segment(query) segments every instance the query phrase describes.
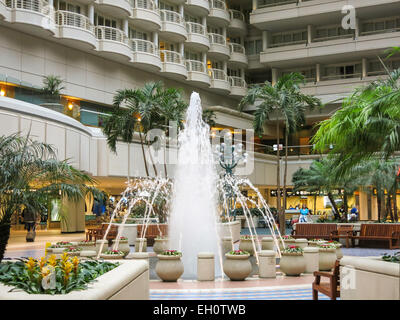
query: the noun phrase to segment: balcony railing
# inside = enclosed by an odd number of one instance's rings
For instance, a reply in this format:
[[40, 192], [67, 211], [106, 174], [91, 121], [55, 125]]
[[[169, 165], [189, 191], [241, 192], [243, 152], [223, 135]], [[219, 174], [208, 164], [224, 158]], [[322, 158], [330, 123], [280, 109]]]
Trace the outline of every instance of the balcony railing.
[[285, 42], [275, 43], [271, 44], [270, 47], [271, 48], [281, 47], [294, 45], [303, 44], [307, 44], [307, 40], [300, 40], [298, 41]]
[[191, 33], [203, 35], [206, 35], [206, 31], [204, 26], [202, 24], [191, 22], [187, 22], [186, 25], [186, 29], [189, 34]]
[[218, 69], [207, 69], [209, 70], [209, 74], [212, 79], [216, 80], [227, 81], [228, 83], [228, 77], [224, 70]]
[[156, 10], [157, 8], [157, 7], [153, 0], [131, 0], [131, 2], [132, 8], [136, 9], [137, 8], [149, 10]]
[[227, 44], [226, 39], [223, 35], [218, 34], [214, 33], [209, 33], [209, 40], [211, 44], [216, 44], [225, 45]]
[[161, 18], [162, 21], [164, 22], [168, 22], [184, 25], [184, 19], [180, 13], [174, 11], [166, 10], [160, 10]]
[[261, 8], [277, 6], [284, 5], [294, 3], [298, 4], [299, 0], [259, 0], [257, 4], [257, 8]]
[[106, 40], [118, 42], [126, 44], [128, 43], [128, 39], [125, 35], [123, 31], [119, 29], [106, 26], [95, 26], [95, 31], [97, 39], [102, 40]]
[[188, 72], [195, 72], [206, 73], [206, 66], [203, 62], [196, 60], [187, 60], [185, 61], [186, 67]]
[[160, 50], [160, 57], [162, 62], [167, 63], [171, 63], [184, 65], [184, 60], [181, 55], [180, 53], [174, 51], [166, 50]]
[[247, 86], [246, 82], [243, 78], [235, 76], [230, 76], [229, 79], [230, 85], [233, 87], [247, 88]]
[[90, 22], [89, 18], [81, 14], [76, 13], [67, 11], [60, 10], [56, 12], [56, 23], [60, 26], [67, 26], [74, 27], [90, 31], [90, 32], [94, 32], [94, 27]]
[[313, 42], [320, 42], [334, 40], [341, 39], [354, 38], [355, 35], [353, 34], [346, 34], [344, 35], [340, 35], [330, 36], [314, 38], [312, 41]]
[[364, 31], [360, 33], [361, 36], [365, 36], [369, 35], [380, 34], [387, 33], [400, 32], [400, 27], [396, 28], [393, 28], [377, 30], [369, 31]]
[[240, 20], [244, 22], [245, 21], [245, 17], [243, 13], [241, 11], [230, 9], [229, 12], [230, 14], [230, 18], [231, 20], [236, 19]]
[[210, 8], [214, 9], [227, 10], [227, 9], [225, 1], [219, 0], [209, 0], [210, 6]]
[[243, 46], [239, 44], [233, 43], [230, 43], [229, 45], [231, 54], [232, 53], [236, 53], [245, 54], [245, 50], [244, 46]]
[[140, 52], [147, 53], [155, 55], [157, 55], [157, 51], [153, 42], [147, 40], [137, 39], [130, 39], [132, 46], [132, 50], [135, 52]]
[[352, 74], [340, 74], [332, 75], [322, 76], [322, 80], [335, 80], [340, 79], [357, 78], [361, 78], [362, 74], [360, 73], [354, 73]]
[[29, 11], [40, 12], [40, 13], [44, 12], [44, 8], [48, 6], [48, 1], [42, 0], [6, 0], [6, 6], [13, 9], [21, 9]]

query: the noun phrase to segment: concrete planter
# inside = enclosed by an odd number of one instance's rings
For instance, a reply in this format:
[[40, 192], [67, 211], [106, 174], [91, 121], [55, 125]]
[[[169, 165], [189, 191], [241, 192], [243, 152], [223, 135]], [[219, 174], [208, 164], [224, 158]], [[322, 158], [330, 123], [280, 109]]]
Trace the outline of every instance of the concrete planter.
[[296, 240], [294, 239], [289, 239], [287, 240], [283, 239], [284, 244], [284, 248], [281, 241], [279, 241], [279, 247], [281, 251], [285, 248], [290, 245], [294, 245], [295, 247], [296, 243]]
[[336, 253], [337, 259], [341, 259], [343, 256], [342, 249], [341, 251], [342, 244], [337, 244], [335, 245], [336, 247]]
[[[136, 244], [135, 243], [137, 236], [137, 224], [126, 223], [123, 227], [123, 230], [121, 236], [126, 237], [128, 240], [128, 244], [132, 246]], [[113, 225], [117, 225], [119, 229], [123, 225], [118, 223], [113, 223]], [[133, 220], [129, 218], [128, 218], [128, 220]]]
[[[130, 252], [130, 248], [128, 242], [128, 240], [120, 240], [119, 243], [118, 248], [115, 249], [121, 251], [124, 253], [124, 257], [126, 257]], [[111, 247], [114, 247], [115, 241], [114, 239], [113, 242], [113, 246]]]
[[276, 276], [276, 255], [275, 251], [271, 250], [262, 250], [259, 254], [259, 277], [262, 278], [275, 278]]
[[221, 238], [226, 237], [232, 237], [234, 243], [240, 240], [241, 223], [240, 220], [230, 222], [226, 223], [219, 223], [218, 226], [219, 233]]
[[273, 237], [263, 237], [261, 242], [262, 248], [262, 250], [274, 250], [274, 241]]
[[110, 254], [102, 253], [100, 256], [100, 258], [107, 260], [119, 260], [123, 259], [125, 255], [123, 254]]
[[330, 271], [335, 265], [335, 263], [337, 259], [336, 250], [335, 248], [329, 249], [319, 248], [319, 270], [322, 271]]
[[222, 253], [225, 254], [233, 250], [232, 245], [232, 238], [230, 237], [223, 237], [222, 240]]
[[304, 257], [302, 253], [288, 253], [282, 252], [282, 256], [280, 260], [280, 270], [288, 276], [300, 276], [300, 274], [305, 272], [306, 268], [306, 262]]
[[[136, 238], [135, 245], [135, 252], [147, 252], [147, 239], [145, 238]], [[142, 245], [142, 250], [140, 250], [140, 248]]]
[[108, 249], [108, 241], [106, 240], [97, 240], [96, 243], [96, 252], [99, 253], [100, 249], [102, 243], [103, 245], [101, 251], [103, 253], [107, 251]]
[[246, 279], [250, 275], [252, 270], [252, 266], [249, 260], [250, 255], [232, 255], [228, 253], [224, 255], [226, 258], [224, 261], [223, 266], [223, 270], [226, 275], [233, 281], [242, 281]]
[[159, 254], [168, 249], [168, 239], [155, 239], [155, 241], [153, 247], [153, 251], [158, 254]]
[[299, 239], [301, 238], [295, 240], [295, 245], [301, 248], [302, 249], [303, 249], [308, 246], [308, 240], [306, 239]]
[[95, 242], [91, 243], [88, 243], [80, 242], [79, 241], [78, 246], [82, 248], [82, 250], [87, 251], [96, 251], [96, 244]]
[[176, 282], [182, 275], [184, 271], [184, 267], [181, 260], [181, 256], [172, 256], [162, 255], [158, 254], [158, 260], [155, 270], [157, 274], [163, 281], [168, 282]]
[[201, 252], [198, 254], [197, 267], [197, 280], [200, 281], [214, 281], [215, 277], [215, 264], [214, 255], [213, 253], [205, 252]]
[[[252, 257], [254, 255], [254, 251], [253, 242], [251, 239], [247, 240], [248, 239], [241, 239], [240, 242], [239, 246], [239, 250], [245, 251], [249, 253]], [[256, 240], [256, 239], [254, 239], [254, 243], [257, 247]]]
[[306, 268], [305, 272], [313, 274], [313, 272], [318, 271], [319, 271], [319, 249], [316, 247], [306, 247], [303, 254], [306, 261]]
[[123, 260], [119, 261], [121, 265], [114, 269], [99, 277], [93, 282], [89, 284], [87, 290], [78, 291], [74, 291], [64, 295], [49, 295], [39, 294], [41, 295], [29, 294], [21, 290], [10, 291], [11, 287], [0, 284], [0, 300], [88, 300], [149, 300], [149, 271], [148, 264], [144, 261], [129, 261]]

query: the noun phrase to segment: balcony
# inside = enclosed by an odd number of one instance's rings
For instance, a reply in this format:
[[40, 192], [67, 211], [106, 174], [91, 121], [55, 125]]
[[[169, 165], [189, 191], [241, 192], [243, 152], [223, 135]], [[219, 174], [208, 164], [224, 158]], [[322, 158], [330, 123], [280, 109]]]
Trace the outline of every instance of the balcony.
[[161, 57], [162, 70], [161, 70], [166, 77], [177, 80], [183, 80], [187, 78], [187, 70], [183, 59], [180, 53], [174, 51], [164, 50], [160, 50], [160, 59]]
[[209, 33], [209, 37], [210, 47], [208, 54], [208, 56], [212, 59], [222, 60], [226, 60], [230, 58], [230, 50], [225, 37], [224, 36], [219, 34]]
[[230, 21], [230, 15], [228, 10], [227, 9], [225, 1], [219, 0], [210, 0], [210, 12], [207, 18], [210, 23], [221, 27], [225, 27], [229, 25]]
[[186, 65], [187, 73], [188, 75], [187, 80], [192, 82], [193, 84], [197, 86], [208, 87], [210, 86], [210, 77], [207, 71], [206, 65], [203, 62], [195, 60], [186, 60]]
[[158, 31], [161, 27], [161, 22], [160, 13], [156, 5], [153, 0], [132, 0], [132, 14], [130, 18], [136, 27], [150, 31]]
[[122, 30], [110, 27], [102, 26], [96, 26], [95, 29], [96, 37], [98, 40], [98, 51], [103, 55], [110, 58], [114, 59], [121, 60], [121, 58], [126, 61], [131, 61], [132, 57], [132, 51], [129, 45], [128, 39]]
[[0, 0], [0, 20], [8, 19], [8, 13], [6, 5], [5, 0]]
[[248, 66], [248, 58], [246, 55], [244, 46], [234, 43], [230, 43], [229, 45], [230, 51], [230, 55], [229, 64], [234, 67], [236, 67], [243, 68]]
[[228, 29], [231, 35], [246, 35], [247, 33], [247, 26], [244, 15], [241, 11], [229, 9], [230, 18], [230, 22], [228, 26]]
[[54, 16], [50, 15], [47, 1], [41, 0], [6, 0], [5, 2], [9, 12], [9, 22], [16, 24], [16, 28], [24, 32], [41, 36], [49, 36], [49, 34], [54, 35], [56, 31], [56, 27], [54, 19]]
[[161, 29], [160, 34], [165, 40], [173, 42], [183, 42], [187, 39], [187, 35], [185, 23], [184, 18], [178, 12], [167, 10], [160, 10], [161, 20]]
[[230, 78], [229, 76], [230, 87], [231, 85], [231, 91], [230, 95], [233, 96], [241, 98], [247, 94], [247, 85], [245, 80], [239, 77], [235, 77], [231, 76]]
[[215, 91], [219, 93], [230, 93], [231, 89], [231, 87], [227, 74], [223, 71], [225, 70], [215, 69], [209, 69], [209, 72], [211, 80], [211, 88]]
[[76, 46], [82, 49], [92, 49], [96, 48], [97, 42], [94, 30], [94, 26], [90, 23], [89, 18], [83, 15], [72, 12], [59, 10], [55, 13], [56, 17], [56, 23], [58, 27], [58, 38], [63, 39], [63, 43], [67, 44], [71, 44], [71, 46]]
[[141, 69], [152, 72], [161, 71], [161, 62], [159, 53], [154, 44], [150, 41], [139, 39], [130, 39], [133, 53], [132, 63], [133, 62], [135, 66]]
[[185, 8], [185, 12], [199, 16], [206, 16], [209, 14], [210, 10], [210, 5], [208, 0], [186, 0]]
[[209, 38], [207, 34], [206, 29], [202, 24], [190, 22], [186, 22], [186, 28], [188, 37], [186, 41], [185, 46], [186, 48], [191, 49], [198, 51], [207, 51], [210, 47], [210, 43]]
[[131, 15], [132, 8], [131, 3], [129, 0], [95, 0], [95, 4], [97, 4], [99, 8], [100, 9], [105, 12], [105, 13], [115, 17], [127, 17]]

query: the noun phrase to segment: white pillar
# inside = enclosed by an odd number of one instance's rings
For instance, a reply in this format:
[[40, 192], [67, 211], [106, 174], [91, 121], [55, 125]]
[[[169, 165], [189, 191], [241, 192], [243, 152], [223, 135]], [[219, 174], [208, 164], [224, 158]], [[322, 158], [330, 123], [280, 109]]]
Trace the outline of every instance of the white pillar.
[[48, 4], [50, 8], [53, 7], [54, 7], [54, 0], [48, 0]]
[[318, 271], [319, 271], [319, 252], [318, 248], [314, 247], [307, 247], [303, 249], [305, 253], [303, 253], [306, 263], [306, 268], [305, 272], [313, 274], [313, 272]]
[[123, 22], [123, 29], [125, 36], [129, 37], [129, 23], [128, 19], [124, 19]]
[[362, 58], [362, 79], [365, 79], [368, 75], [367, 64], [367, 60], [366, 58]]
[[207, 56], [206, 52], [203, 52], [202, 55], [202, 59], [205, 66], [207, 69]]
[[320, 64], [316, 64], [316, 82], [320, 82], [321, 80], [321, 68]]
[[308, 44], [312, 43], [312, 41], [314, 37], [314, 26], [310, 25], [308, 25], [307, 28], [307, 42]]
[[255, 10], [257, 10], [258, 2], [258, 0], [253, 0], [252, 3], [252, 8], [253, 12]]
[[269, 31], [263, 31], [262, 34], [262, 47], [263, 51], [267, 51], [266, 50], [269, 46], [269, 41], [270, 35]]
[[179, 11], [182, 17], [184, 17], [184, 6], [182, 5], [179, 6]]
[[182, 58], [184, 59], [185, 57], [184, 48], [184, 44], [182, 43], [180, 43], [179, 46], [180, 53]]
[[88, 7], [88, 16], [91, 24], [94, 25], [94, 5], [92, 4], [91, 3]]
[[202, 25], [204, 26], [206, 33], [207, 31], [207, 17], [205, 16], [203, 17], [202, 18]]
[[215, 262], [214, 253], [205, 252], [202, 252], [198, 253], [197, 275], [197, 280], [200, 281], [214, 281], [215, 279]]
[[361, 28], [362, 22], [360, 18], [356, 18], [356, 22], [355, 37], [356, 39], [360, 36], [361, 32]]
[[227, 30], [224, 26], [223, 31], [222, 29], [224, 39], [228, 38], [227, 37]]
[[158, 49], [159, 45], [159, 41], [158, 34], [157, 32], [153, 32], [153, 42], [155, 46], [156, 49]]
[[272, 68], [272, 85], [275, 85], [278, 79], [278, 69], [274, 68]]
[[227, 73], [227, 63], [225, 60], [223, 63], [223, 69], [225, 73], [226, 75]]

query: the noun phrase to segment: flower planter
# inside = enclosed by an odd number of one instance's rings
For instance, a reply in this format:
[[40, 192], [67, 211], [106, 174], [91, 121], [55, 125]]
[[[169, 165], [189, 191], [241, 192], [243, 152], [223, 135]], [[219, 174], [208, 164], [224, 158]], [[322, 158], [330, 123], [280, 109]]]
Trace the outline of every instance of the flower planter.
[[[255, 228], [256, 227], [257, 229], [259, 221], [259, 217], [257, 216], [252, 216], [252, 220]], [[247, 219], [246, 220], [245, 218], [244, 228], [249, 228], [249, 224], [247, 223]], [[250, 227], [253, 227], [251, 223], [250, 218], [248, 218], [249, 219]]]
[[77, 251], [75, 252], [66, 252], [68, 256], [72, 257], [76, 257], [74, 256], [79, 257], [81, 252], [82, 251]]
[[101, 252], [103, 253], [107, 251], [108, 249], [108, 241], [106, 240], [97, 240], [96, 243], [96, 252], [99, 253], [101, 245], [103, 242], [103, 246]]
[[282, 252], [282, 256], [280, 260], [280, 270], [288, 276], [300, 276], [300, 274], [305, 272], [306, 268], [306, 262], [303, 253], [288, 253]]
[[[118, 246], [119, 247], [114, 249], [124, 252], [124, 257], [128, 255], [130, 252], [130, 248], [128, 242], [128, 240], [120, 240]], [[112, 248], [114, 248], [114, 243], [115, 245], [116, 240], [112, 240], [113, 244]]]
[[343, 253], [341, 249], [342, 245], [343, 244], [338, 243], [340, 244], [335, 244], [336, 248], [336, 253], [337, 259], [341, 259], [343, 257]]
[[318, 240], [320, 241], [315, 242], [317, 241], [308, 241], [308, 246], [312, 247], [316, 247], [320, 244], [325, 244], [329, 241], [323, 240]]
[[336, 249], [334, 248], [324, 249], [326, 248], [319, 248], [319, 270], [322, 271], [330, 271], [335, 265], [336, 259], [337, 261]]
[[303, 249], [308, 246], [308, 240], [306, 239], [302, 239], [300, 238], [295, 240], [295, 245]]
[[168, 239], [155, 239], [153, 247], [153, 251], [158, 254], [162, 253], [163, 251], [168, 249]]
[[279, 247], [282, 252], [283, 250], [283, 249], [290, 245], [296, 245], [296, 240], [294, 239], [283, 239], [284, 245], [284, 246], [283, 248], [282, 241], [279, 241]]
[[119, 260], [123, 259], [125, 255], [123, 254], [110, 254], [102, 253], [100, 256], [100, 258], [107, 260]]
[[[145, 238], [136, 238], [135, 245], [135, 252], [147, 252], [147, 239]], [[140, 248], [142, 245], [142, 250], [140, 250]]]
[[95, 242], [91, 243], [80, 242], [79, 241], [78, 246], [82, 248], [82, 250], [87, 251], [96, 251], [96, 244]]
[[[249, 252], [249, 253], [251, 256], [254, 255], [254, 251], [253, 242], [251, 239], [240, 239], [239, 250], [245, 251]], [[256, 239], [254, 239], [254, 244], [257, 245], [256, 243]]]
[[229, 252], [233, 250], [234, 248], [232, 246], [232, 237], [223, 237], [222, 240], [222, 254], [224, 254], [224, 255]]
[[250, 254], [238, 255], [233, 255], [228, 253], [224, 255], [226, 258], [223, 263], [223, 270], [226, 275], [233, 281], [242, 281], [246, 279], [250, 275], [252, 271], [252, 266], [249, 260]]
[[184, 271], [184, 267], [180, 255], [173, 256], [171, 255], [164, 255], [158, 254], [158, 259], [155, 270], [157, 275], [165, 282], [176, 282], [182, 275]]

